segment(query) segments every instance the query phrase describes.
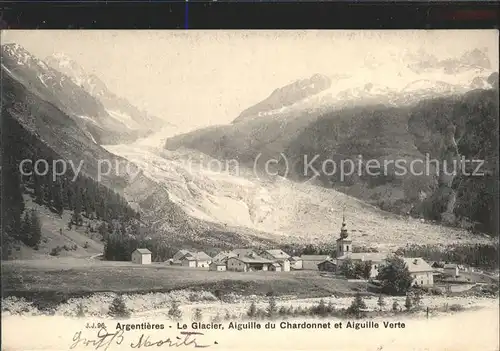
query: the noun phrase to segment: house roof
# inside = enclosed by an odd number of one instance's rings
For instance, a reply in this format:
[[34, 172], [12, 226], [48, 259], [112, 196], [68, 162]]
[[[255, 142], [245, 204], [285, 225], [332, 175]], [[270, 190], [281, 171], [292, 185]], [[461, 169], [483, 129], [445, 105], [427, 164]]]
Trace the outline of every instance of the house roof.
[[139, 252], [141, 254], [151, 254], [151, 251], [146, 248], [137, 248], [135, 251]]
[[173, 256], [173, 260], [177, 261], [178, 260], [182, 259], [185, 256], [191, 252], [187, 251], [189, 250], [181, 249]]
[[174, 255], [173, 260], [177, 261], [178, 260], [184, 260], [182, 259], [189, 260], [193, 260], [204, 261], [213, 260], [210, 256], [203, 252], [202, 251], [196, 252], [191, 251], [187, 250], [180, 250]]
[[227, 264], [225, 262], [217, 261], [213, 261], [211, 264], [211, 265], [224, 266]]
[[303, 260], [298, 256], [292, 256], [290, 259], [294, 261], [298, 261]]
[[304, 261], [324, 261], [330, 258], [330, 256], [328, 255], [302, 255], [300, 258]]
[[328, 259], [324, 261], [319, 263], [318, 266], [321, 265], [329, 263], [335, 265], [337, 265], [337, 262], [331, 259]]
[[251, 255], [253, 256], [248, 256], [232, 257], [229, 259], [236, 259], [242, 262], [247, 263], [253, 263], [270, 264], [274, 263], [273, 261], [263, 258], [257, 255]]
[[267, 253], [276, 259], [286, 259], [290, 258], [290, 255], [283, 251], [278, 249], [272, 249], [264, 251]]
[[405, 262], [410, 272], [410, 273], [421, 272], [430, 272], [434, 271], [432, 267], [424, 260], [421, 258], [405, 258], [407, 257], [403, 258]]
[[200, 260], [204, 260], [202, 261], [208, 260], [212, 260], [212, 259], [209, 255], [202, 251], [198, 251], [200, 252], [191, 253], [191, 254], [195, 259]]
[[282, 266], [278, 263], [276, 262], [271, 264], [276, 267], [280, 267]]
[[445, 264], [444, 266], [445, 270], [446, 268], [451, 269], [459, 268], [458, 267], [458, 265], [456, 264]]
[[230, 252], [234, 253], [234, 254], [239, 257], [246, 256], [251, 253], [252, 253], [256, 254], [255, 250], [247, 248], [242, 248], [244, 249], [235, 249]]
[[344, 260], [349, 258], [353, 260], [369, 261], [376, 262], [380, 262], [384, 261], [387, 257], [387, 254], [381, 253], [377, 253], [369, 252], [365, 253], [361, 252], [363, 253], [350, 253], [337, 258], [339, 260]]
[[228, 251], [224, 252], [221, 252], [219, 253], [215, 256], [213, 258], [214, 261], [218, 261], [227, 260], [227, 258], [236, 256], [236, 253]]

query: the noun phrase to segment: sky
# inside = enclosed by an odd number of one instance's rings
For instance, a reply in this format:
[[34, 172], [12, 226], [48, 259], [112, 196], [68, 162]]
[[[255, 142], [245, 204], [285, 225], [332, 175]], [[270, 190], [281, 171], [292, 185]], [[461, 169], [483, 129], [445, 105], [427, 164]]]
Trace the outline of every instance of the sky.
[[328, 75], [354, 73], [369, 63], [384, 62], [385, 66], [377, 71], [379, 75], [391, 75], [408, 63], [403, 60], [405, 54], [422, 49], [440, 58], [453, 57], [475, 48], [487, 48], [494, 67], [498, 67], [498, 31], [453, 31], [449, 30], [419, 31], [224, 31], [116, 30], [112, 31], [90, 30], [34, 30], [26, 31], [10, 30], [2, 32], [2, 43], [17, 42], [41, 60], [55, 53], [64, 53], [105, 82], [110, 90], [150, 113], [174, 123], [188, 123], [198, 127], [208, 125], [228, 123], [237, 117], [243, 110], [264, 99], [275, 89], [299, 79], [307, 78], [317, 73]]

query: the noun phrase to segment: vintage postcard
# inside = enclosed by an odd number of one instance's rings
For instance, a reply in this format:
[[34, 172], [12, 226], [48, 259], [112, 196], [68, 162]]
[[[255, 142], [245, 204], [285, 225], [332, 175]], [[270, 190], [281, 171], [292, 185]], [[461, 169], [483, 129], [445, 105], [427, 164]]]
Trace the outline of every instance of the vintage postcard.
[[88, 30], [32, 31], [6, 30], [1, 32], [2, 198], [2, 350], [154, 350], [207, 348], [211, 350], [460, 351], [498, 351], [499, 310], [498, 175], [498, 32], [485, 30], [345, 31], [246, 31]]

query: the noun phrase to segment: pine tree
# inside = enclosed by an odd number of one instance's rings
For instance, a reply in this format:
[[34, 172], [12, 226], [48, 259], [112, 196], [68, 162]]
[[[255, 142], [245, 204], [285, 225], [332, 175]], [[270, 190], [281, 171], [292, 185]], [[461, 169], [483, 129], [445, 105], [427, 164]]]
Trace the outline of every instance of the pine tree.
[[[43, 194], [41, 180], [41, 176], [40, 176], [35, 173], [33, 173], [33, 182], [34, 194], [35, 202], [39, 203], [37, 204], [42, 204], [43, 202], [44, 195]], [[34, 160], [33, 163], [35, 162]]]
[[377, 304], [379, 307], [379, 308], [381, 312], [386, 303], [385, 302], [383, 298], [382, 294], [380, 294], [378, 299]]
[[405, 303], [405, 307], [408, 312], [412, 307], [412, 303], [411, 299], [409, 295], [407, 295], [406, 298]]
[[278, 310], [276, 301], [274, 296], [271, 296], [269, 299], [268, 305], [266, 309], [266, 313], [268, 317], [272, 318], [273, 317], [277, 314], [277, 310]]
[[357, 293], [354, 299], [351, 304], [347, 310], [348, 313], [356, 316], [360, 316], [362, 314], [361, 311], [362, 309], [366, 309], [366, 305], [361, 295], [362, 294]]
[[31, 217], [29, 211], [25, 211], [21, 226], [20, 238], [23, 243], [27, 244], [31, 239], [31, 230], [32, 232]]
[[37, 212], [33, 209], [34, 210], [31, 210], [30, 220], [31, 230], [28, 246], [33, 247], [34, 247], [38, 246], [41, 241], [42, 234], [41, 225]]
[[53, 193], [52, 197], [53, 199], [53, 205], [56, 212], [60, 215], [64, 214], [63, 213], [64, 206], [63, 201], [63, 195], [62, 186], [60, 182], [58, 182], [52, 187]]
[[193, 319], [195, 321], [201, 321], [202, 319], [202, 312], [200, 308], [196, 308], [194, 312]]
[[82, 303], [79, 303], [77, 307], [77, 312], [76, 316], [79, 317], [85, 317], [85, 313], [84, 308]]
[[382, 292], [393, 295], [398, 295], [405, 294], [410, 287], [413, 280], [406, 264], [404, 260], [399, 257], [396, 256], [386, 259], [387, 263], [382, 266], [378, 274], [377, 279], [381, 281], [382, 288]]
[[399, 310], [399, 305], [397, 301], [395, 299], [392, 305], [392, 308], [393, 312], [398, 312]]
[[130, 317], [130, 313], [126, 306], [122, 296], [118, 294], [114, 299], [111, 304], [109, 310], [109, 314], [111, 317], [118, 318], [128, 318]]

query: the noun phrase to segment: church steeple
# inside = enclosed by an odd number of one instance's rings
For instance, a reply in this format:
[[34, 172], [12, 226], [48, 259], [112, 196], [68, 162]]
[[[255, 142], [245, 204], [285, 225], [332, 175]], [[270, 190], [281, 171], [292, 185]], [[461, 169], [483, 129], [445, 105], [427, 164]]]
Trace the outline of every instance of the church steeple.
[[337, 240], [336, 242], [337, 252], [337, 257], [339, 257], [350, 254], [352, 250], [352, 240], [348, 238], [348, 233], [346, 225], [345, 216], [344, 212], [343, 210], [343, 215], [342, 224], [340, 232], [340, 236]]
[[348, 236], [348, 232], [346, 226], [345, 215], [343, 212], [343, 218], [342, 225], [340, 233], [340, 238], [343, 239], [347, 238]]

